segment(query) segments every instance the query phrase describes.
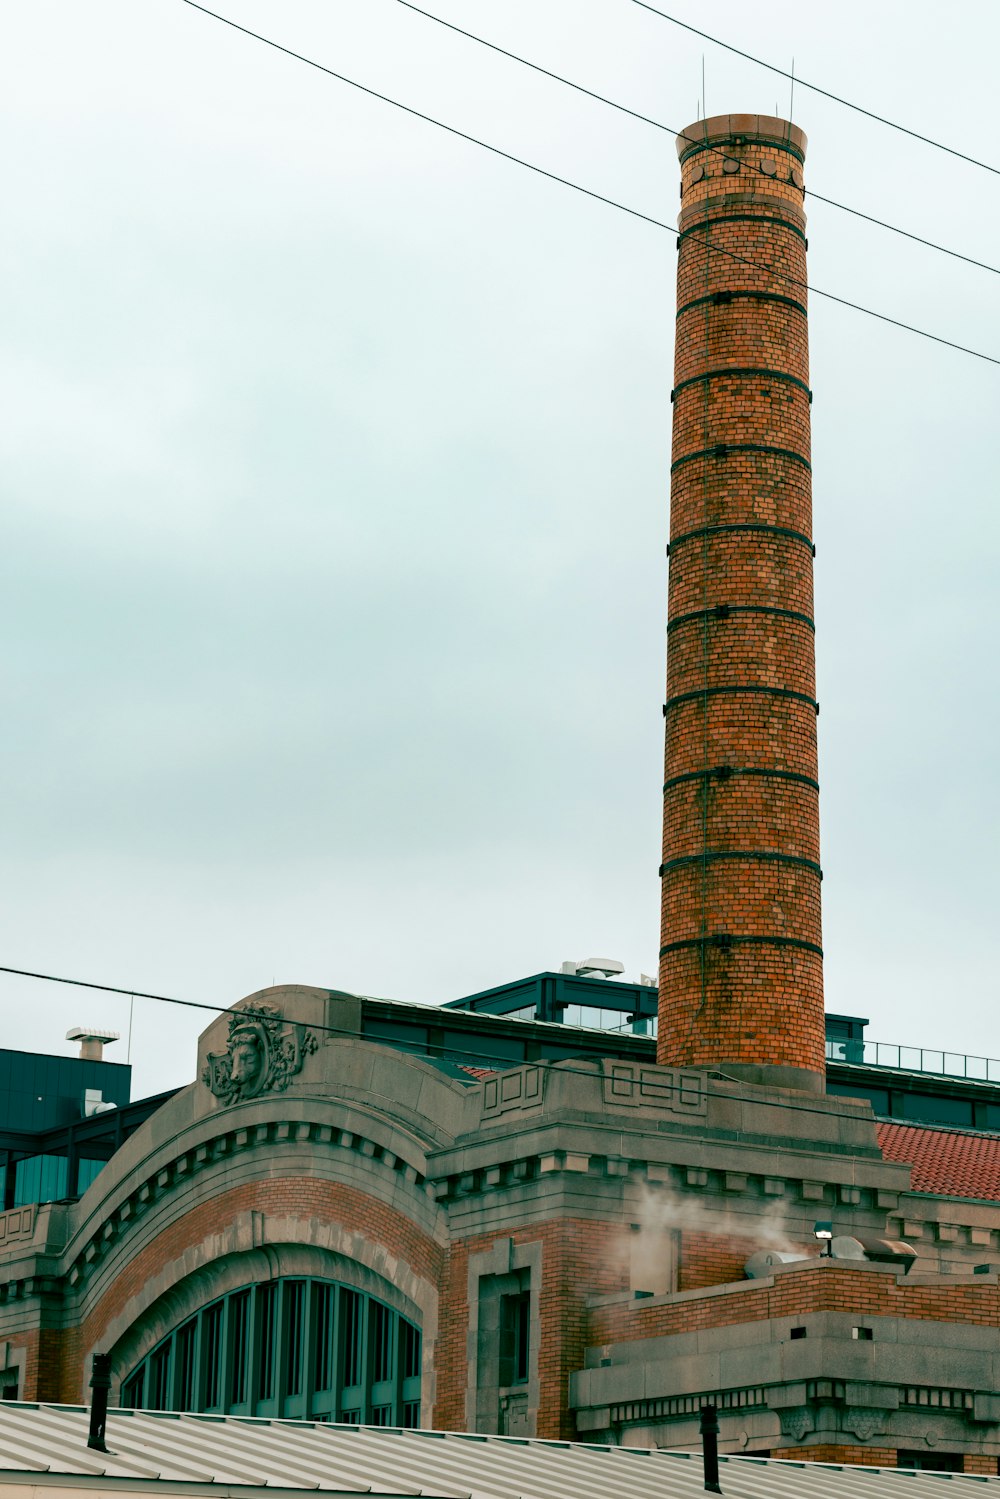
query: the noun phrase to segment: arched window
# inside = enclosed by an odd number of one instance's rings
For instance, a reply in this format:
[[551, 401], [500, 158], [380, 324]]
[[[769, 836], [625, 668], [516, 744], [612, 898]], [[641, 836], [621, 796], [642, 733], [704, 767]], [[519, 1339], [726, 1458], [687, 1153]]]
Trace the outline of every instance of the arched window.
[[420, 1425], [421, 1334], [418, 1328], [383, 1302], [347, 1286], [318, 1279], [288, 1278], [240, 1288], [211, 1303], [177, 1327], [121, 1382], [121, 1405], [125, 1408], [271, 1416], [414, 1428]]

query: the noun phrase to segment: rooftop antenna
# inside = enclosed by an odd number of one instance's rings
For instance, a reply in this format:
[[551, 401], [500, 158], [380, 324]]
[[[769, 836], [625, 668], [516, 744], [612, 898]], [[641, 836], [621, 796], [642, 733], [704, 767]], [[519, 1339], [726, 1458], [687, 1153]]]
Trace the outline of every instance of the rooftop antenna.
[[795, 75], [794, 71], [795, 65], [795, 60], [793, 56], [791, 66], [790, 100], [789, 111], [789, 121], [793, 120], [794, 116], [794, 89]]
[[702, 59], [702, 114], [701, 118], [707, 118], [707, 103], [705, 77], [705, 55], [703, 52]]

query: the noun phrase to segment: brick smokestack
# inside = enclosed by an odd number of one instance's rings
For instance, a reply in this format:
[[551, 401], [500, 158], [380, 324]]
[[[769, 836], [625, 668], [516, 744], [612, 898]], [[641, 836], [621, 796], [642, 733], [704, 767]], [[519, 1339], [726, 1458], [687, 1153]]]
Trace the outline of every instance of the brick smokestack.
[[719, 1069], [743, 1079], [806, 1089], [823, 1088], [824, 1051], [813, 605], [813, 567], [803, 164], [807, 138], [791, 123], [764, 115], [728, 115], [700, 121], [676, 141], [682, 171], [672, 456], [659, 1028], [660, 1062]]

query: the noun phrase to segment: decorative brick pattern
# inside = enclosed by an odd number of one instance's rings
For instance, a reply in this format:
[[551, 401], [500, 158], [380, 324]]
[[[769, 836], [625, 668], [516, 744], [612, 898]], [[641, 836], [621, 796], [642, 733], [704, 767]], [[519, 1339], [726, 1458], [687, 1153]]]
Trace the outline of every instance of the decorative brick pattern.
[[728, 116], [698, 123], [678, 144], [682, 174], [673, 432], [660, 986], [659, 1062], [680, 1066], [777, 1065], [823, 1074], [824, 1056], [813, 605], [805, 217], [802, 209], [805, 138], [794, 126], [755, 116]]

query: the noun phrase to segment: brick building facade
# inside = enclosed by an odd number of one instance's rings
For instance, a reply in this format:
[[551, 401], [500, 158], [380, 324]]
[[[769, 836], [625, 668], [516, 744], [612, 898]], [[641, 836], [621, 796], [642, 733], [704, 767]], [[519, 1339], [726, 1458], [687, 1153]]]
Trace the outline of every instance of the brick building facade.
[[[536, 1019], [467, 1014], [461, 1033], [443, 1030], [442, 1013], [318, 988], [276, 987], [241, 1001], [203, 1033], [192, 1081], [138, 1124], [79, 1200], [21, 1207], [0, 1217], [0, 1388], [32, 1400], [83, 1401], [92, 1354], [111, 1354], [115, 1399], [123, 1404], [684, 1447], [697, 1442], [697, 1408], [708, 1398], [719, 1406], [723, 1449], [867, 1464], [909, 1462], [996, 1473], [1000, 1449], [1000, 1137], [877, 1122], [869, 1099], [824, 1090], [803, 186], [804, 136], [785, 121], [739, 115], [700, 123], [679, 140], [683, 182], [673, 463], [659, 1037], [601, 1037]], [[831, 1223], [833, 1255], [817, 1253], [816, 1221]]]

